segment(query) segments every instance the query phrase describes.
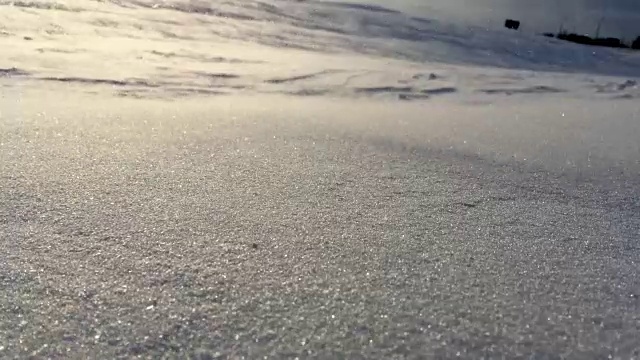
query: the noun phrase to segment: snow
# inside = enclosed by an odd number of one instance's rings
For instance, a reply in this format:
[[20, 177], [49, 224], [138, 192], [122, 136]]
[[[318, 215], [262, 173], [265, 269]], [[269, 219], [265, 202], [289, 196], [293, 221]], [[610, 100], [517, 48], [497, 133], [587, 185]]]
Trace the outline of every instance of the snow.
[[[423, 353], [445, 358], [464, 350], [462, 357], [548, 357], [571, 353], [626, 358], [638, 329], [637, 302], [628, 295], [638, 293], [638, 197], [640, 165], [640, 57], [631, 51], [590, 48], [517, 32], [464, 27], [374, 7], [313, 1], [189, 0], [0, 0], [0, 233], [7, 293], [0, 301], [16, 308], [0, 326], [0, 338], [8, 338], [5, 352], [46, 357], [72, 352], [82, 358], [104, 353], [159, 357], [171, 349], [214, 349], [227, 357], [267, 355], [334, 357], [360, 347], [357, 331], [370, 339], [363, 357]], [[23, 314], [30, 323], [19, 331], [8, 330]], [[431, 332], [416, 332], [426, 324], [437, 324]]]
[[[640, 57], [638, 52], [582, 46], [525, 33], [458, 26], [433, 19], [423, 18], [373, 5], [284, 0], [210, 2], [202, 0], [0, 1], [1, 82], [7, 87], [60, 88], [101, 96], [168, 101], [224, 96], [249, 96], [262, 107], [312, 99], [326, 109], [334, 101], [355, 102], [371, 107], [374, 102], [390, 106], [394, 119], [430, 116], [434, 134], [440, 132], [447, 142], [476, 153], [503, 154], [505, 158], [539, 159], [547, 165], [555, 163], [560, 167], [576, 163], [596, 166], [593, 159], [602, 159], [602, 166], [609, 166], [612, 155], [618, 163], [633, 164], [638, 154], [638, 112]], [[334, 117], [347, 116], [335, 110]]]

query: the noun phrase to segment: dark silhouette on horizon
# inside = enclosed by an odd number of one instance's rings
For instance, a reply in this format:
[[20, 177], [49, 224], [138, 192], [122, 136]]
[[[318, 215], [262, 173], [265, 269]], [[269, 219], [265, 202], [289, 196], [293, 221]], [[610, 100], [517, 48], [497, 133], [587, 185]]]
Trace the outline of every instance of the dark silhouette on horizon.
[[555, 35], [551, 33], [545, 33], [544, 36], [550, 37], [554, 37], [561, 40], [572, 42], [584, 45], [605, 47], [614, 48], [640, 50], [640, 36], [632, 43], [627, 43], [619, 38], [611, 37], [592, 37], [584, 35], [562, 31]]
[[520, 21], [515, 20], [511, 19], [507, 19], [505, 22], [505, 27], [509, 29], [516, 30], [518, 30], [520, 26]]

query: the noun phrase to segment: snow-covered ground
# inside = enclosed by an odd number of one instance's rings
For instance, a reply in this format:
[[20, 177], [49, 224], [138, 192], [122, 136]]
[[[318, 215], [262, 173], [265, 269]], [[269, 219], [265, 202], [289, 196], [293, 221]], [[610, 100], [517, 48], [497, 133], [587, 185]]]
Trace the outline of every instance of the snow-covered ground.
[[[345, 3], [327, 3], [315, 1], [228, 1], [221, 3], [202, 1], [78, 1], [2, 1], [1, 30], [3, 49], [1, 61], [4, 69], [15, 67], [36, 79], [73, 77], [87, 81], [114, 80], [128, 92], [140, 95], [177, 91], [181, 86], [187, 89], [218, 89], [222, 92], [253, 91], [360, 97], [386, 95], [396, 98], [411, 99], [452, 92], [438, 89], [455, 87], [459, 93], [517, 94], [575, 92], [613, 97], [635, 97], [634, 79], [604, 79], [594, 75], [638, 76], [639, 53], [601, 48], [591, 48], [511, 31], [490, 31], [479, 28], [458, 27], [431, 19], [420, 18], [379, 7]], [[567, 72], [579, 75], [558, 75]]]
[[586, 47], [522, 33], [458, 26], [370, 5], [309, 0], [101, 0], [0, 0], [0, 286], [0, 340], [0, 355], [97, 358], [183, 356], [192, 349], [196, 358], [316, 357], [321, 358], [394, 358], [424, 354], [433, 358], [631, 358], [638, 355], [638, 205], [640, 162], [640, 52]]
[[[536, 148], [539, 153], [570, 142], [586, 145], [570, 151], [555, 149], [565, 157], [553, 160], [563, 165], [577, 163], [591, 165], [591, 160], [615, 156], [616, 161], [635, 162], [637, 152], [640, 54], [636, 52], [588, 47], [511, 31], [491, 31], [480, 28], [460, 27], [371, 5], [284, 0], [211, 2], [202, 0], [24, 1], [2, 0], [0, 16], [0, 66], [5, 99], [16, 97], [15, 86], [61, 86], [65, 89], [110, 96], [173, 100], [188, 97], [251, 95], [257, 104], [267, 94], [278, 94], [291, 98], [312, 97], [318, 101], [350, 100], [386, 102], [398, 116], [419, 117], [428, 112], [430, 121], [440, 120], [435, 128], [447, 133], [455, 123], [460, 145], [470, 145], [473, 152], [508, 141], [511, 145], [486, 151], [530, 159], [538, 153], [520, 150]], [[582, 128], [571, 135], [556, 133], [556, 126]], [[480, 140], [478, 126], [494, 134]]]

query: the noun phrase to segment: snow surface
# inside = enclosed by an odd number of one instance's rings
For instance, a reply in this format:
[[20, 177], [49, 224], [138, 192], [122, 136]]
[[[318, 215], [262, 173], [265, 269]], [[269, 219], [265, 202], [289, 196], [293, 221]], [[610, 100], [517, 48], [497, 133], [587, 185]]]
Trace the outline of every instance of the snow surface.
[[[65, 86], [66, 90], [125, 97], [173, 100], [217, 96], [250, 95], [265, 107], [264, 95], [334, 100], [388, 101], [397, 117], [419, 117], [428, 112], [432, 127], [451, 143], [475, 152], [501, 154], [507, 158], [536, 159], [560, 167], [579, 164], [583, 167], [608, 167], [613, 163], [638, 164], [638, 111], [640, 60], [639, 52], [583, 46], [517, 32], [457, 26], [372, 5], [285, 0], [208, 2], [195, 0], [29, 1], [0, 1], [0, 69], [4, 86]], [[266, 100], [275, 107], [278, 101]]]
[[372, 6], [314, 1], [82, 0], [0, 0], [0, 281], [0, 308], [5, 309], [0, 324], [0, 357], [99, 358], [185, 356], [186, 351], [207, 351], [196, 358], [316, 357], [321, 358], [394, 358], [424, 355], [431, 358], [631, 358], [638, 355], [638, 197], [640, 165], [640, 57], [637, 52], [586, 47], [516, 32], [463, 27]]

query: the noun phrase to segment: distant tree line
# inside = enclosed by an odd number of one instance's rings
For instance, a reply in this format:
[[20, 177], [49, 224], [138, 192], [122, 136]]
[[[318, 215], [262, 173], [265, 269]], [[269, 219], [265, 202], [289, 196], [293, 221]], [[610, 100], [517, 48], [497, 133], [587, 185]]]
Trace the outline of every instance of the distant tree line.
[[602, 46], [604, 47], [633, 49], [640, 50], [640, 36], [637, 37], [636, 40], [629, 44], [618, 38], [610, 37], [602, 38], [604, 37], [599, 37], [593, 38], [589, 36], [573, 33], [569, 33], [564, 31], [555, 35], [550, 33], [543, 34], [546, 36], [553, 37], [563, 40], [581, 44], [595, 46]]
[[[633, 42], [629, 44], [618, 38], [610, 37], [602, 38], [604, 37], [590, 37], [590, 36], [567, 32], [567, 31], [562, 30], [557, 34], [549, 33], [545, 33], [542, 35], [549, 37], [581, 44], [595, 46], [599, 46], [615, 48], [620, 48], [640, 50], [640, 35]], [[520, 21], [511, 19], [507, 19], [504, 26], [509, 29], [518, 30], [520, 26]]]

